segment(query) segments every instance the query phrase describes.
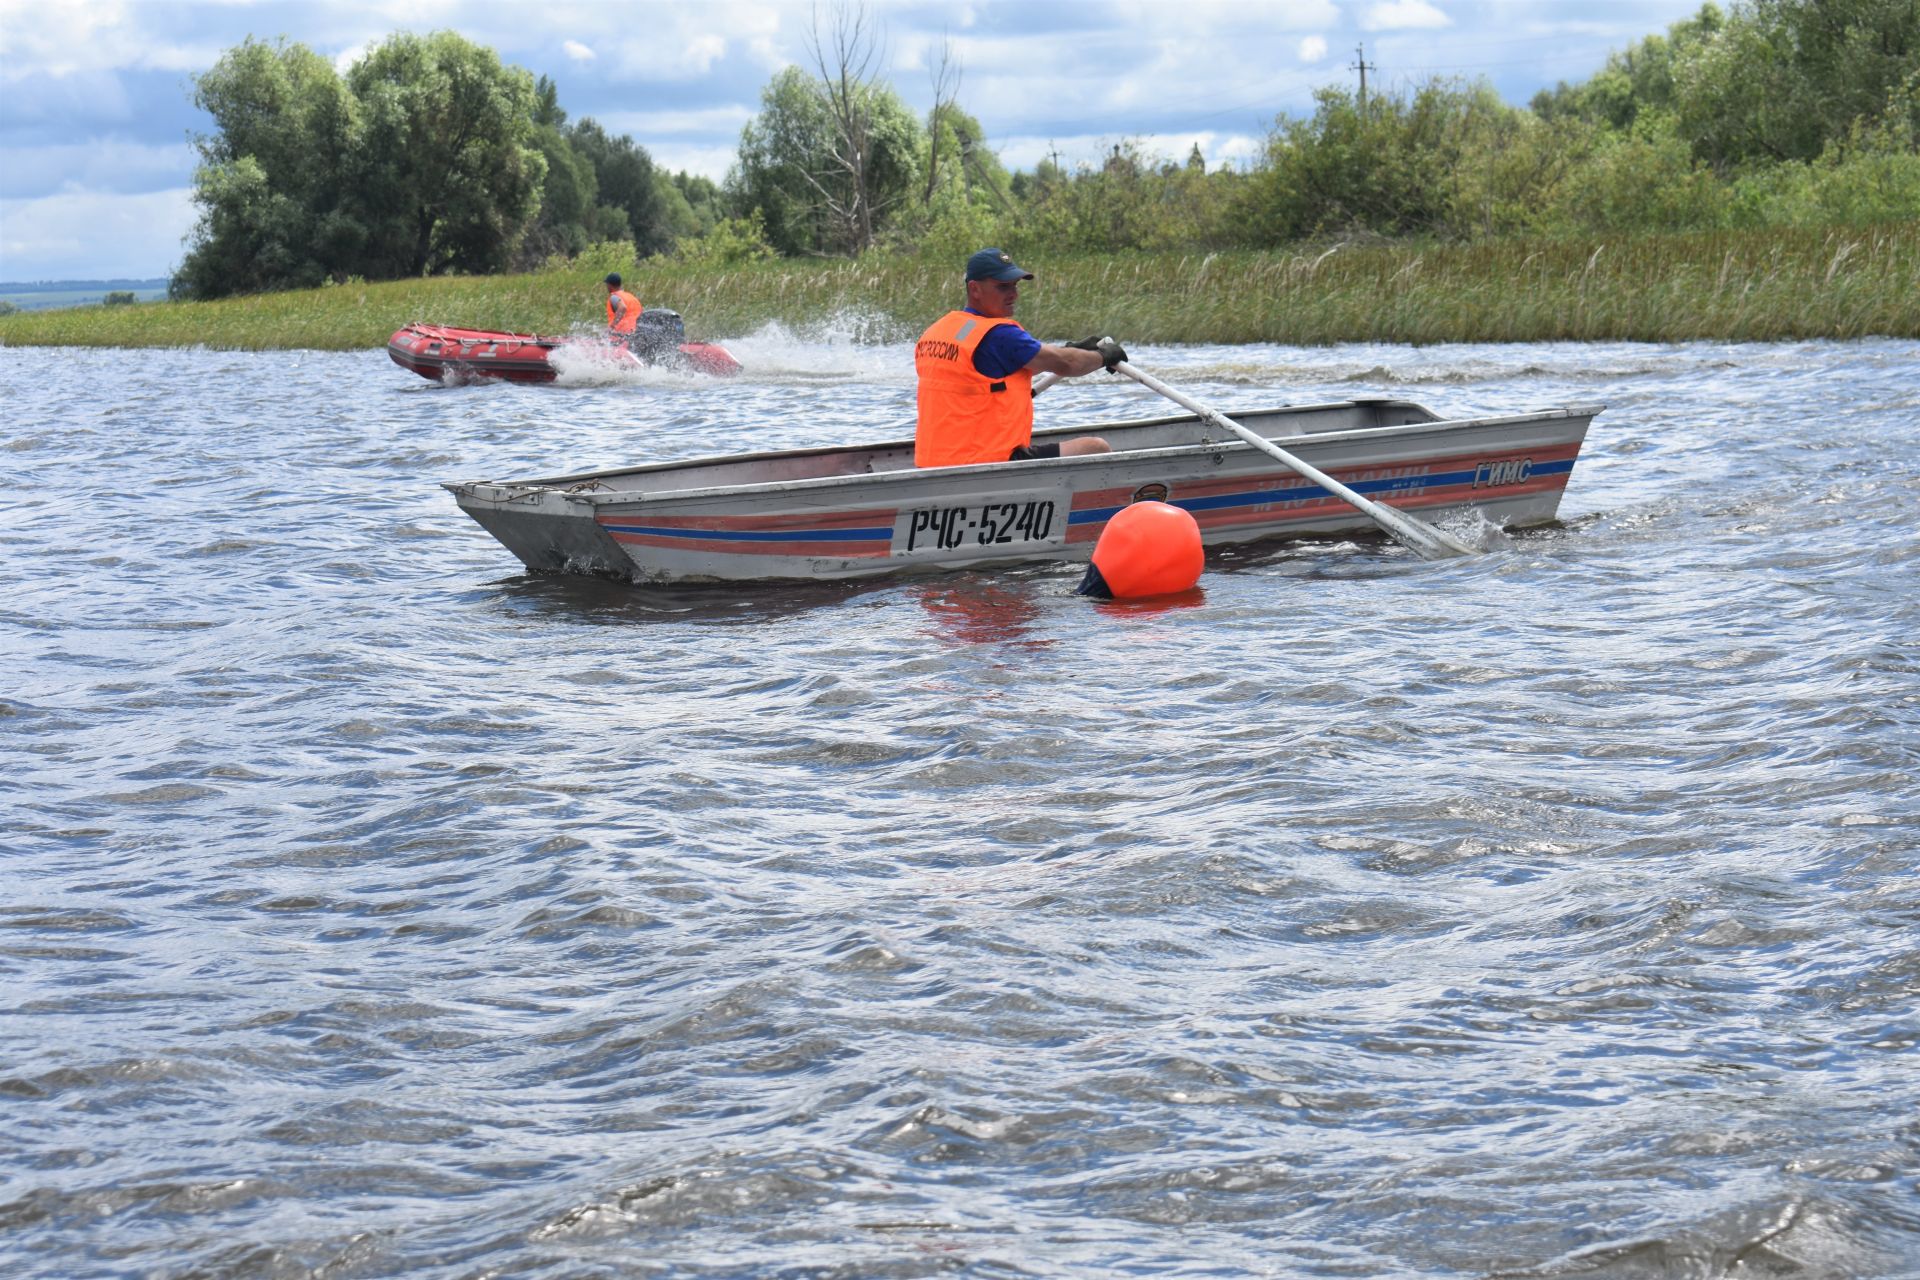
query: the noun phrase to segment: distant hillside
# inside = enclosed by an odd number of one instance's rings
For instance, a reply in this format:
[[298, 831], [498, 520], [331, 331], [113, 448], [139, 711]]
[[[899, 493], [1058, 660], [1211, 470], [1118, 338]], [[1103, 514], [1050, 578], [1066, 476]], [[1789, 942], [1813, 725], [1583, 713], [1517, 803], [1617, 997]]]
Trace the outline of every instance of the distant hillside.
[[131, 291], [142, 302], [166, 297], [168, 278], [138, 279], [20, 281], [0, 281], [0, 299], [22, 310], [38, 310], [73, 306], [99, 304], [108, 292]]

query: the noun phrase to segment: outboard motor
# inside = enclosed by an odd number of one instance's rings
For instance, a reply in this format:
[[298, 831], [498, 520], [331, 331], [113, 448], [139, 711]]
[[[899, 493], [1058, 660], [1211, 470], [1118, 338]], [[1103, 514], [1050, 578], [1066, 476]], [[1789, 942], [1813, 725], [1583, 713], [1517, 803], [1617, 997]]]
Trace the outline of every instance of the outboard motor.
[[628, 344], [635, 355], [649, 362], [678, 354], [678, 347], [685, 339], [684, 323], [678, 313], [667, 308], [649, 307], [642, 310]]

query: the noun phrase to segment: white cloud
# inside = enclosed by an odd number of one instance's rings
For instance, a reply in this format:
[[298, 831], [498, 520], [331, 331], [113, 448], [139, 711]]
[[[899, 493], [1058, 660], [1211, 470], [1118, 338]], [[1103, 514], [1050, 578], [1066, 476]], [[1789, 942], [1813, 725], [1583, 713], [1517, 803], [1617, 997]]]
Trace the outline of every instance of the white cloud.
[[[599, 47], [606, 65], [620, 79], [644, 81], [685, 81], [708, 76], [736, 46], [758, 62], [768, 52], [789, 44], [797, 49], [806, 24], [806, 9], [789, 5], [730, 3], [721, 5], [649, 7], [644, 24], [633, 21], [631, 11], [602, 5], [588, 7], [621, 14], [617, 28], [607, 32]], [[784, 65], [784, 55], [776, 65]]]
[[615, 74], [625, 79], [647, 81], [684, 81], [698, 79], [707, 75], [726, 52], [726, 38], [716, 35], [698, 35], [679, 41], [654, 38], [632, 39], [619, 42], [609, 54]]
[[1316, 35], [1304, 38], [1298, 46], [1298, 59], [1304, 63], [1316, 63], [1324, 59], [1327, 53], [1327, 44], [1324, 38]]
[[1266, 144], [1264, 139], [1242, 134], [1237, 134], [1220, 138], [1208, 153], [1209, 167], [1229, 166], [1245, 167], [1263, 156]]
[[700, 36], [689, 42], [683, 56], [683, 63], [693, 68], [696, 74], [705, 75], [714, 63], [724, 57], [726, 50], [726, 39], [716, 35]]
[[114, 137], [100, 137], [77, 142], [10, 149], [4, 190], [14, 199], [37, 199], [60, 193], [91, 192], [98, 195], [139, 193], [177, 187], [194, 169], [199, 157], [190, 144], [149, 145]]
[[1452, 20], [1443, 12], [1425, 0], [1388, 0], [1388, 2], [1374, 4], [1367, 12], [1360, 24], [1364, 30], [1373, 31], [1421, 28], [1438, 28], [1452, 25]]
[[569, 39], [563, 42], [562, 47], [565, 54], [572, 60], [576, 62], [591, 62], [596, 56], [594, 50], [581, 42]]
[[15, 280], [141, 278], [164, 274], [184, 256], [182, 240], [197, 219], [189, 187], [137, 195], [111, 195], [73, 190], [38, 199], [0, 201], [0, 275]]
[[79, 72], [128, 69], [198, 72], [208, 69], [227, 45], [216, 40], [182, 41], [167, 38], [152, 30], [137, 6], [121, 0], [0, 0], [0, 63], [8, 80], [26, 70], [62, 77]]
[[1281, 29], [1307, 29], [1329, 26], [1339, 21], [1339, 12], [1332, 0], [1230, 0], [1183, 0], [1177, 5], [1167, 5], [1164, 0], [1109, 0], [1110, 7], [1125, 15], [1128, 27], [1149, 39], [1211, 31], [1269, 32]]

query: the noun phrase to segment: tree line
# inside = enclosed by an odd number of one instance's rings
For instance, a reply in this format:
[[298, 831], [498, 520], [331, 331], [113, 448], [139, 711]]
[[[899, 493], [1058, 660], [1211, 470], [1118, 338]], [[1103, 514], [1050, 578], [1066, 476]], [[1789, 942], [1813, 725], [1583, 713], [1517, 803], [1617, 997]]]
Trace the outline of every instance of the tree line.
[[551, 81], [501, 63], [496, 54], [449, 31], [430, 35], [396, 34], [341, 73], [304, 44], [249, 40], [226, 53], [195, 82], [194, 100], [213, 120], [216, 132], [199, 138], [194, 197], [201, 214], [170, 287], [175, 297], [205, 298], [342, 281], [520, 269], [606, 241], [629, 241], [642, 256], [670, 249], [682, 237], [698, 236], [721, 216], [719, 187], [706, 178], [660, 171], [643, 147], [587, 118], [570, 124]]
[[201, 140], [195, 197], [202, 214], [172, 287], [176, 296], [207, 297], [344, 280], [527, 269], [592, 252], [729, 261], [760, 257], [854, 257], [872, 250], [958, 254], [991, 242], [1017, 252], [1215, 250], [1374, 238], [1467, 241], [1508, 236], [1871, 223], [1920, 217], [1920, 0], [1739, 0], [1724, 11], [1714, 4], [1610, 57], [1593, 77], [1540, 93], [1526, 108], [1508, 106], [1485, 82], [1442, 78], [1363, 98], [1339, 86], [1318, 90], [1311, 115], [1277, 121], [1256, 161], [1244, 169], [1208, 169], [1198, 151], [1170, 160], [1123, 140], [1099, 163], [1008, 173], [958, 99], [963, 72], [944, 49], [930, 70], [934, 106], [921, 116], [875, 71], [882, 43], [863, 10], [838, 9], [809, 33], [810, 65], [787, 67], [767, 84], [724, 183], [658, 169], [642, 145], [561, 111], [554, 86], [452, 33], [394, 36], [341, 73], [303, 45], [246, 41], [197, 80], [195, 96], [218, 130]]

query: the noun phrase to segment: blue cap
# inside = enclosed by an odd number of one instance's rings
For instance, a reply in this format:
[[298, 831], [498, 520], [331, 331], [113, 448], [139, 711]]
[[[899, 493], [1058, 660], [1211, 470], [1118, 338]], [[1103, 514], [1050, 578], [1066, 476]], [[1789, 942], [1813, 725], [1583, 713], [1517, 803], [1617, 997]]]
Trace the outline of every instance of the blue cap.
[[965, 279], [970, 282], [987, 280], [1003, 282], [1017, 280], [1031, 280], [1035, 276], [1013, 263], [1009, 255], [998, 248], [985, 248], [975, 253], [968, 259]]

